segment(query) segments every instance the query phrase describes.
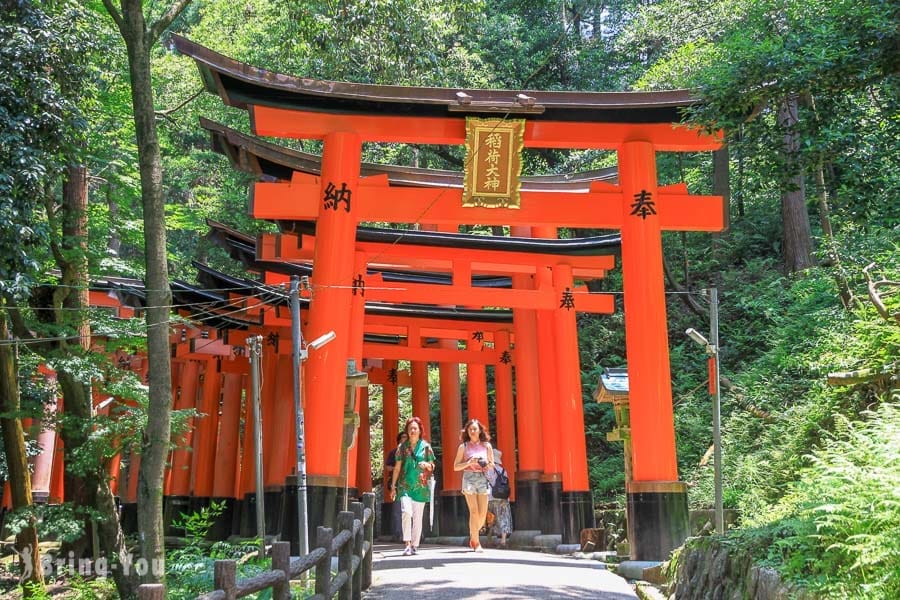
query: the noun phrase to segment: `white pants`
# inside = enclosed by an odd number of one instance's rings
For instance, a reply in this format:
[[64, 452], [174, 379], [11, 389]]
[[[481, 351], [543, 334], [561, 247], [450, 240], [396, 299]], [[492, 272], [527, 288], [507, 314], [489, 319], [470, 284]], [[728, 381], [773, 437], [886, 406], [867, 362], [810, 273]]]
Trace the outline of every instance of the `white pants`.
[[422, 530], [422, 525], [425, 503], [414, 501], [409, 496], [404, 496], [400, 498], [401, 508], [402, 533], [404, 542], [410, 542], [413, 547], [418, 547], [420, 541]]

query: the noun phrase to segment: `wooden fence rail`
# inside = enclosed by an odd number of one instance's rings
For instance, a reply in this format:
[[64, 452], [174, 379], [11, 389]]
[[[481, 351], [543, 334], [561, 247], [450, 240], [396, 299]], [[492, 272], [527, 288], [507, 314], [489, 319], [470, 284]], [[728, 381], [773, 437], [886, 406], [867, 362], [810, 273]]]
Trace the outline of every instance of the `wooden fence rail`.
[[[299, 578], [302, 573], [315, 569], [315, 600], [330, 600], [337, 593], [340, 600], [360, 600], [362, 591], [372, 586], [372, 550], [374, 535], [374, 515], [375, 499], [373, 494], [365, 493], [361, 502], [351, 503], [351, 511], [339, 512], [336, 536], [330, 528], [318, 527], [315, 547], [305, 556], [290, 558], [290, 542], [274, 542], [271, 548], [272, 570], [251, 578], [237, 580], [237, 563], [233, 560], [216, 560], [214, 568], [214, 591], [199, 596], [196, 600], [233, 600], [270, 588], [274, 600], [288, 600], [290, 596], [290, 580]], [[144, 584], [138, 587], [138, 600], [162, 600], [165, 596], [165, 587], [159, 584]], [[331, 567], [333, 555], [337, 557], [338, 569], [332, 578]]]

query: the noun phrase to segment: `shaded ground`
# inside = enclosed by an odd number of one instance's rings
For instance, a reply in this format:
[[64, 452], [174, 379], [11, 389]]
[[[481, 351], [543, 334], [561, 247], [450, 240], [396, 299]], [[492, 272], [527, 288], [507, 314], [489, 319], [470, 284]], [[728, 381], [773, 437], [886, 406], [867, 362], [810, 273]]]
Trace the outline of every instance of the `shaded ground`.
[[375, 544], [373, 586], [362, 596], [368, 600], [409, 600], [413, 598], [425, 598], [437, 600], [550, 599], [566, 599], [633, 600], [637, 597], [629, 584], [622, 578], [605, 569], [602, 563], [590, 560], [577, 560], [571, 557], [512, 550], [486, 549], [484, 553], [475, 553], [464, 547], [422, 546], [417, 556], [402, 557], [402, 546], [397, 544]]

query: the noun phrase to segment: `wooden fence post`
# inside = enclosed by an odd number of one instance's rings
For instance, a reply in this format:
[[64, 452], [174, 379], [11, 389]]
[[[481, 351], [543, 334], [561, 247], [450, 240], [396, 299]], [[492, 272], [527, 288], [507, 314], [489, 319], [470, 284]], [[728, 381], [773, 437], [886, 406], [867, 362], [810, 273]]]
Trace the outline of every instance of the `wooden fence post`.
[[364, 546], [365, 527], [364, 518], [364, 505], [360, 502], [352, 502], [351, 507], [354, 517], [354, 526], [357, 519], [360, 523], [360, 528], [353, 537], [353, 554], [360, 559], [358, 567], [353, 574], [353, 589], [352, 596], [353, 600], [361, 600], [363, 567], [364, 553], [363, 554]]
[[[352, 600], [353, 577], [352, 570], [353, 538], [352, 535], [347, 543], [339, 550], [338, 561], [338, 568], [339, 572], [346, 572], [348, 576], [346, 582], [341, 588], [339, 592], [339, 600]], [[339, 531], [349, 530], [352, 534], [354, 516], [352, 512], [346, 511], [341, 511], [338, 515], [338, 527]]]
[[165, 600], [165, 586], [162, 584], [141, 584], [138, 588], [138, 600]]
[[236, 566], [236, 561], [232, 560], [217, 560], [214, 564], [214, 589], [221, 590], [225, 593], [226, 600], [236, 600], [236, 575], [237, 571]]
[[325, 598], [331, 598], [331, 562], [333, 534], [331, 529], [320, 526], [317, 529], [317, 534], [316, 543], [317, 547], [324, 548], [326, 552], [325, 556], [316, 564], [315, 571], [315, 592]]
[[369, 545], [369, 549], [364, 558], [363, 563], [362, 585], [363, 589], [369, 589], [372, 584], [373, 556], [374, 533], [375, 515], [375, 498], [374, 493], [363, 493], [363, 504], [366, 509], [369, 509], [371, 515], [369, 520], [365, 523], [365, 538]]
[[282, 583], [276, 584], [273, 588], [273, 600], [289, 600], [290, 596], [290, 542], [281, 541], [273, 543], [271, 548], [272, 570], [282, 570], [285, 576]]

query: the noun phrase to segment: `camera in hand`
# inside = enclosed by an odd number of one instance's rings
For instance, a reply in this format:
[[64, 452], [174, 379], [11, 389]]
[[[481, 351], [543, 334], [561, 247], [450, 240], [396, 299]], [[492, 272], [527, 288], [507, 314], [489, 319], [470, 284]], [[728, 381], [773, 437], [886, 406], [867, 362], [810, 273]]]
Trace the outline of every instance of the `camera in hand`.
[[481, 468], [485, 468], [486, 467], [488, 463], [486, 459], [482, 458], [478, 458], [477, 462], [478, 464]]

